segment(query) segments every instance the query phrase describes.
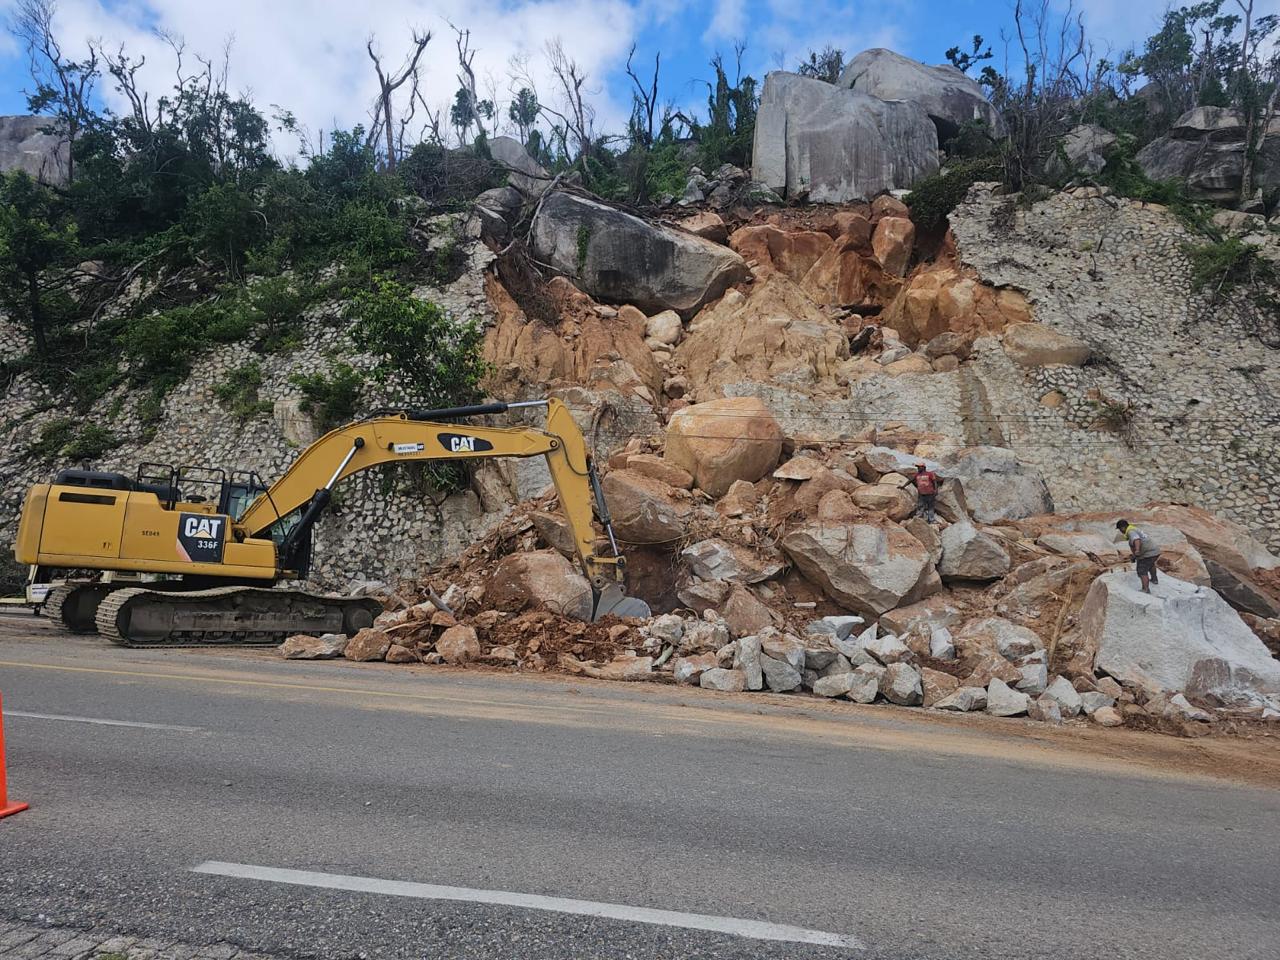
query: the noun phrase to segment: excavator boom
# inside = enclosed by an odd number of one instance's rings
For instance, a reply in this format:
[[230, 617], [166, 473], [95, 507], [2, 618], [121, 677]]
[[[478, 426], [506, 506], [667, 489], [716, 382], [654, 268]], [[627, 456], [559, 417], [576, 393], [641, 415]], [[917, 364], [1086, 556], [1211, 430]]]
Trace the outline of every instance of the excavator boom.
[[[388, 463], [463, 460], [498, 457], [544, 457], [573, 535], [577, 559], [596, 596], [594, 615], [648, 616], [647, 604], [626, 596], [622, 586], [625, 561], [617, 549], [608, 512], [586, 444], [568, 409], [557, 400], [501, 403], [373, 417], [335, 429], [306, 448], [280, 479], [258, 494], [237, 519], [228, 512], [225, 488], [217, 503], [184, 501], [177, 482], [165, 487], [131, 482], [120, 475], [65, 471], [67, 482], [35, 485], [28, 494], [14, 551], [19, 562], [45, 566], [178, 575], [183, 579], [120, 590], [103, 581], [54, 588], [45, 604], [48, 612], [71, 629], [102, 632], [120, 643], [277, 642], [292, 633], [327, 626], [344, 633], [368, 625], [376, 614], [369, 601], [339, 603], [300, 592], [263, 589], [275, 580], [304, 578], [309, 563], [312, 528], [330, 503], [334, 486], [353, 474]], [[544, 428], [471, 426], [458, 420], [543, 405], [548, 413]], [[599, 550], [593, 524], [593, 504], [603, 526], [609, 550]]]

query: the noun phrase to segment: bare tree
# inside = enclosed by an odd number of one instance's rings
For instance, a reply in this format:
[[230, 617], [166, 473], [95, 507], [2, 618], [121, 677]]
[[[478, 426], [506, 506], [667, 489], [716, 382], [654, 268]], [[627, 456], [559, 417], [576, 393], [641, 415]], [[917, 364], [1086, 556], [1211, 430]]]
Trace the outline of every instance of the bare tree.
[[655, 137], [654, 124], [659, 95], [660, 51], [655, 54], [653, 73], [649, 82], [643, 82], [632, 67], [632, 62], [637, 46], [633, 43], [626, 62], [626, 72], [634, 85], [635, 120], [639, 129], [634, 132], [643, 135], [643, 143], [646, 147], [652, 145]]
[[418, 63], [432, 37], [430, 31], [421, 34], [416, 28], [412, 32], [413, 49], [397, 72], [384, 71], [380, 56], [374, 49], [374, 39], [371, 35], [365, 44], [368, 54], [374, 65], [379, 84], [379, 92], [376, 106], [386, 143], [387, 159], [387, 170], [394, 171], [396, 164], [396, 142], [393, 112], [393, 95], [409, 79], [417, 76]]
[[458, 79], [461, 90], [465, 96], [471, 121], [477, 127], [477, 137], [487, 136], [483, 123], [481, 101], [477, 94], [476, 79], [473, 64], [476, 52], [470, 45], [470, 31], [459, 29], [450, 22], [450, 27], [454, 30], [459, 67]]
[[[567, 153], [584, 167], [594, 139], [594, 110], [587, 101], [584, 90], [588, 76], [579, 64], [564, 52], [562, 41], [558, 37], [546, 43], [547, 63], [560, 88], [562, 100], [562, 112], [540, 103], [540, 110], [559, 120], [561, 125], [560, 137]], [[574, 142], [571, 147], [569, 141], [571, 137]]]
[[81, 130], [91, 118], [90, 100], [99, 75], [99, 56], [93, 44], [89, 44], [89, 56], [81, 62], [66, 58], [54, 33], [53, 23], [56, 7], [52, 0], [19, 0], [11, 25], [11, 31], [24, 44], [36, 90], [28, 93], [29, 108], [36, 114], [50, 109], [62, 129], [58, 131], [68, 142], [67, 179], [71, 180], [74, 173], [74, 147]]

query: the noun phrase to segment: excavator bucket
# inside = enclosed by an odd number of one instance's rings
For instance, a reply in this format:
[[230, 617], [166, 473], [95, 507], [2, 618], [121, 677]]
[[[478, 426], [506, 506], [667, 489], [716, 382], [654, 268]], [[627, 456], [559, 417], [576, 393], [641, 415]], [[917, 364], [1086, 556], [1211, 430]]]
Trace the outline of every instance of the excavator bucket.
[[593, 623], [608, 615], [620, 617], [631, 617], [647, 619], [652, 615], [649, 605], [642, 600], [626, 595], [620, 583], [610, 583], [597, 594], [593, 616]]

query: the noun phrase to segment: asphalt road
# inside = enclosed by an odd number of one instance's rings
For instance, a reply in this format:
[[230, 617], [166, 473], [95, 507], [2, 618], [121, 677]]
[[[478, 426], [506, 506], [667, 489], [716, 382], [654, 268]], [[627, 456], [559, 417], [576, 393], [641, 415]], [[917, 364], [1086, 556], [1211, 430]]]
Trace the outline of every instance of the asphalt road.
[[[738, 958], [742, 957], [1025, 958], [1275, 958], [1280, 954], [1280, 792], [1108, 757], [1105, 741], [1028, 738], [1025, 724], [929, 722], [895, 709], [419, 668], [277, 662], [266, 653], [138, 652], [26, 631], [5, 615], [0, 657], [12, 795], [31, 802], [31, 810], [0, 822], [0, 919], [36, 920], [200, 943], [224, 940], [264, 953], [331, 958]], [[508, 892], [779, 924], [848, 938], [849, 946], [816, 946], [528, 907], [399, 896], [365, 878]], [[360, 891], [192, 872], [206, 861], [307, 872]]]

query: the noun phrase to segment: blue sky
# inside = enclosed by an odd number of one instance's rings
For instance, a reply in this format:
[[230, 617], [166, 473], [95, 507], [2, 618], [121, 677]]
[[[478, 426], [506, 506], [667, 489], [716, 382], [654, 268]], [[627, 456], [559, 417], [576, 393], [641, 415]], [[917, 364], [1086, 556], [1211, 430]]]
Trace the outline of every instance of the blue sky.
[[[1002, 0], [878, 0], [864, 4], [823, 0], [718, 0], [684, 4], [675, 0], [372, 0], [363, 4], [331, 0], [58, 0], [57, 23], [68, 51], [81, 50], [89, 37], [148, 57], [143, 81], [157, 94], [172, 81], [173, 55], [156, 36], [157, 27], [183, 38], [191, 51], [217, 56], [226, 41], [231, 40], [230, 86], [251, 93], [260, 104], [279, 104], [293, 110], [311, 130], [365, 123], [375, 88], [363, 42], [371, 35], [388, 60], [399, 61], [413, 26], [429, 28], [436, 34], [425, 57], [424, 88], [433, 107], [448, 103], [457, 87], [452, 23], [471, 30], [481, 85], [503, 103], [525, 75], [533, 80], [543, 101], [554, 101], [553, 85], [545, 63], [545, 42], [559, 36], [566, 51], [586, 68], [599, 130], [616, 130], [625, 121], [630, 96], [623, 66], [632, 43], [637, 45], [637, 61], [648, 71], [655, 52], [662, 52], [662, 96], [687, 109], [704, 103], [709, 58], [718, 50], [731, 57], [735, 40], [746, 40], [745, 70], [758, 77], [777, 68], [793, 69], [806, 50], [830, 43], [849, 53], [884, 45], [926, 62], [942, 62], [945, 49], [981, 32], [1002, 58], [1001, 30], [1010, 30], [1013, 3]], [[1116, 4], [1105, 0], [1083, 0], [1086, 22], [1101, 48], [1119, 49], [1152, 33], [1166, 4], [1152, 0]], [[25, 56], [8, 38], [0, 44], [0, 113], [25, 113], [22, 89], [29, 84]]]

